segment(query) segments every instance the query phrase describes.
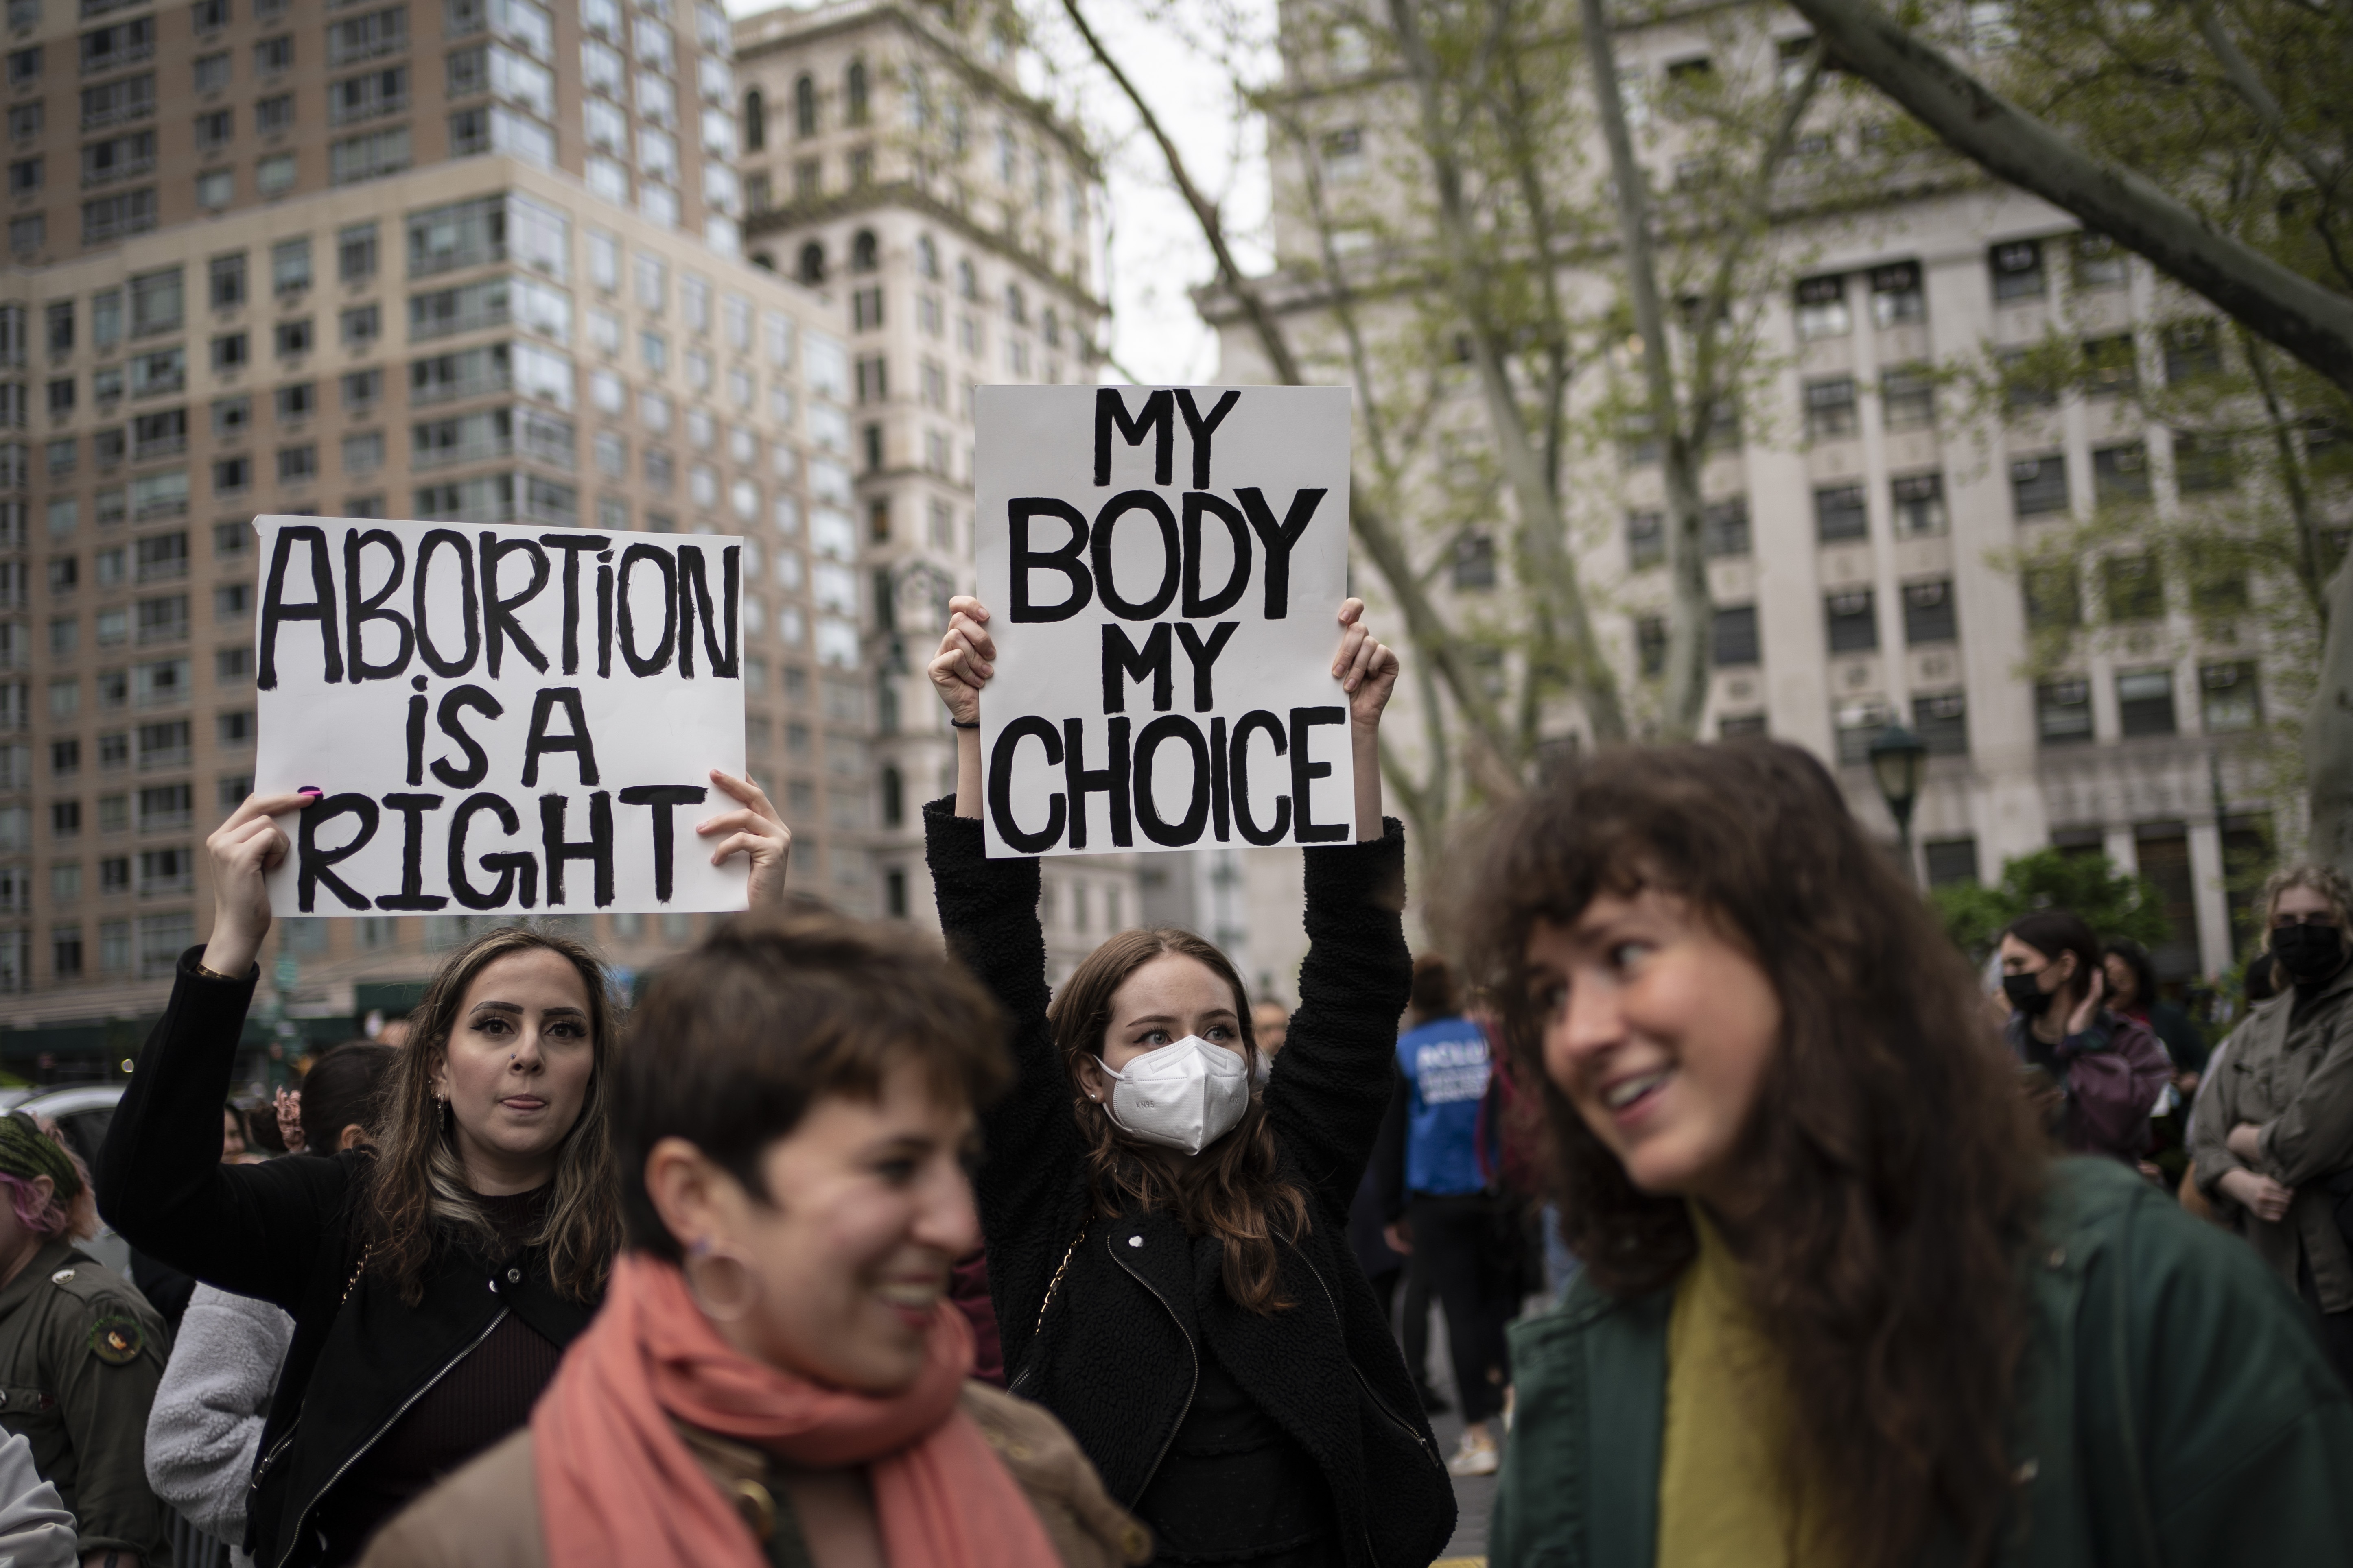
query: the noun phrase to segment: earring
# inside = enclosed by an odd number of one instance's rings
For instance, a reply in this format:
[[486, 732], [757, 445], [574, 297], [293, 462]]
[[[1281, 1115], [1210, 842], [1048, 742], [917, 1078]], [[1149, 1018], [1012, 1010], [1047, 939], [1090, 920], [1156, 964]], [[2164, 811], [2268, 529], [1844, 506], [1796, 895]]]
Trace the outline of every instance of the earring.
[[[689, 1256], [681, 1262], [681, 1273], [689, 1292], [700, 1310], [715, 1322], [731, 1323], [747, 1316], [759, 1297], [760, 1285], [749, 1264], [740, 1254], [715, 1245], [706, 1238], [698, 1238], [689, 1246]], [[732, 1283], [727, 1277], [731, 1272], [735, 1276]]]

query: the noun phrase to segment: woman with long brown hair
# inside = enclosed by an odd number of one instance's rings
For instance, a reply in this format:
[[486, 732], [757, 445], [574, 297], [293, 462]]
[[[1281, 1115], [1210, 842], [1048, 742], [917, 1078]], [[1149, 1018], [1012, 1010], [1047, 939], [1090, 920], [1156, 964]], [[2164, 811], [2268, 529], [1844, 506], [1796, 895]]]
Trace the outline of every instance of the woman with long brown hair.
[[2342, 1561], [2353, 1531], [2353, 1407], [2285, 1294], [2241, 1248], [2112, 1160], [2051, 1158], [1966, 963], [1813, 758], [1790, 745], [1746, 743], [1607, 752], [1564, 783], [1501, 815], [1461, 900], [1465, 935], [1515, 1054], [1544, 1086], [1565, 1239], [1587, 1266], [1561, 1310], [1511, 1331], [1517, 1406], [1488, 1547], [1496, 1568], [1558, 1562], [1641, 1564], [2225, 1563]]
[[1018, 1082], [982, 1121], [987, 1152], [976, 1183], [1010, 1389], [1047, 1405], [1071, 1428], [1114, 1498], [1151, 1527], [1160, 1562], [1310, 1568], [1428, 1563], [1446, 1544], [1455, 1518], [1451, 1489], [1387, 1322], [1348, 1247], [1347, 1214], [1388, 1100], [1391, 1054], [1411, 972], [1401, 928], [1403, 830], [1381, 816], [1376, 735], [1398, 667], [1347, 601], [1332, 671], [1348, 699], [1357, 842], [1303, 850], [1309, 941], [1280, 1068], [1257, 1088], [1261, 1058], [1240, 976], [1215, 946], [1178, 929], [1128, 930], [1094, 950], [1049, 1003], [1037, 860], [985, 858], [978, 714], [996, 652], [984, 606], [961, 597], [930, 673], [958, 730], [958, 793], [925, 808], [929, 860], [948, 939], [1011, 1016]]
[[[618, 1012], [598, 958], [580, 942], [520, 927], [494, 928], [452, 952], [431, 980], [382, 1090], [374, 1146], [249, 1167], [219, 1164], [216, 1107], [228, 1082], [271, 913], [263, 876], [289, 849], [275, 819], [310, 804], [301, 794], [249, 797], [208, 840], [216, 906], [208, 942], [182, 955], [170, 1005], [147, 1042], [100, 1155], [105, 1217], [138, 1247], [213, 1286], [274, 1302], [296, 1320], [252, 1479], [245, 1544], [261, 1568], [327, 1568], [354, 1560], [375, 1528], [431, 1483], [516, 1428], [601, 1300], [620, 1233], [605, 1089]], [[790, 835], [756, 786], [715, 772], [712, 780], [738, 804], [699, 826], [719, 858], [746, 855], [754, 902], [781, 898]]]

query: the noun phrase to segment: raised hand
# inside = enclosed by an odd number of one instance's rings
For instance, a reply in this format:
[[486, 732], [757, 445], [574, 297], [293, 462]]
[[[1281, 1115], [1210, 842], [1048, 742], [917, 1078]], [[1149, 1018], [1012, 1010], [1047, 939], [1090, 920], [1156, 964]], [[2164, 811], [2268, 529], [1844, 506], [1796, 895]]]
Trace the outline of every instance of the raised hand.
[[2066, 1033], [2071, 1036], [2082, 1033], [2096, 1017], [2105, 995], [2105, 972], [2098, 966], [2091, 970], [2085, 997], [2070, 1014], [2066, 1026]]
[[976, 597], [959, 595], [950, 600], [951, 623], [926, 672], [958, 725], [968, 726], [977, 723], [981, 689], [994, 674], [995, 643], [986, 628], [991, 614]]
[[1336, 618], [1343, 630], [1331, 669], [1348, 695], [1351, 724], [1368, 729], [1377, 726], [1394, 689], [1401, 668], [1396, 651], [1376, 640], [1364, 622], [1365, 605], [1353, 596], [1343, 603]]
[[206, 840], [216, 897], [215, 921], [202, 961], [204, 967], [220, 974], [239, 978], [254, 964], [272, 919], [265, 879], [267, 872], [282, 862], [291, 844], [273, 818], [301, 811], [313, 797], [293, 792], [249, 795]]
[[709, 837], [729, 834], [712, 847], [712, 863], [716, 867], [739, 851], [749, 857], [750, 873], [747, 893], [750, 907], [780, 903], [785, 896], [792, 834], [763, 790], [747, 775], [741, 780], [714, 768], [709, 772], [712, 783], [739, 804], [743, 809], [723, 812], [697, 825], [696, 834]]

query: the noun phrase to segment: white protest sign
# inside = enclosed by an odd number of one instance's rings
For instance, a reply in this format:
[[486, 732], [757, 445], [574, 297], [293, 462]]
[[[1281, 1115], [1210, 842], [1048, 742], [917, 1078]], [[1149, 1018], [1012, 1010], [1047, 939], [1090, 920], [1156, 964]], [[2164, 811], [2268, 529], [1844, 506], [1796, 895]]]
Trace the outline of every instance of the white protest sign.
[[747, 867], [740, 856], [715, 868], [693, 825], [735, 804], [710, 785], [710, 768], [743, 774], [744, 722], [739, 607], [741, 540], [492, 525], [268, 516], [256, 519], [262, 574], [257, 626], [258, 792], [318, 789], [322, 798], [284, 825], [295, 847], [269, 880], [278, 915], [721, 910], [746, 906]]
[[1355, 835], [1346, 697], [1329, 671], [1346, 583], [1351, 399], [1346, 388], [1133, 388], [987, 386], [976, 398], [978, 585], [998, 655], [981, 707], [987, 848], [991, 857], [1343, 841]]

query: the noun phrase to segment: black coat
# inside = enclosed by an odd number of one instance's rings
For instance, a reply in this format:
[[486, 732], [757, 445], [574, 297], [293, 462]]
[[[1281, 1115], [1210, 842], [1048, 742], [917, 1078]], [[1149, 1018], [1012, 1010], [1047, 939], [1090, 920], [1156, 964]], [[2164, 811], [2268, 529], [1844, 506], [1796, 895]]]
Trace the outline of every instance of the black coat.
[[219, 1115], [258, 969], [241, 981], [215, 980], [197, 973], [198, 949], [182, 955], [170, 1004], [146, 1044], [100, 1152], [96, 1184], [105, 1218], [138, 1249], [219, 1289], [270, 1301], [294, 1316], [295, 1331], [267, 1419], [248, 1507], [247, 1547], [263, 1568], [315, 1561], [315, 1533], [304, 1528], [322, 1497], [413, 1403], [486, 1337], [510, 1310], [554, 1344], [567, 1345], [586, 1325], [596, 1307], [558, 1295], [549, 1278], [543, 1247], [533, 1247], [501, 1268], [454, 1239], [435, 1248], [419, 1306], [406, 1305], [396, 1284], [374, 1271], [353, 1283], [364, 1249], [359, 1205], [364, 1155], [297, 1156], [244, 1167], [219, 1163]]
[[[1192, 1236], [1166, 1210], [1089, 1221], [1093, 1205], [1067, 1074], [1050, 1027], [1037, 860], [985, 858], [982, 824], [937, 801], [926, 808], [927, 847], [944, 931], [957, 952], [1008, 1010], [1018, 1071], [1016, 1086], [984, 1119], [987, 1153], [976, 1181], [995, 1303], [1013, 1390], [1043, 1403], [1069, 1426], [1118, 1501], [1135, 1505], [1188, 1412], [1204, 1339], [1237, 1384], [1315, 1463], [1326, 1482], [1350, 1568], [1426, 1564], [1446, 1546], [1457, 1517], [1451, 1486], [1388, 1325], [1348, 1245], [1347, 1214], [1388, 1099], [1397, 1023], [1409, 996], [1411, 961], [1401, 931], [1403, 833], [1392, 820], [1382, 841], [1305, 849], [1305, 921], [1312, 946], [1300, 975], [1301, 1003], [1265, 1096], [1283, 1175], [1309, 1195], [1312, 1229], [1298, 1244], [1281, 1247], [1280, 1288], [1293, 1308], [1263, 1316], [1235, 1306], [1223, 1290], [1220, 1241]], [[1066, 1252], [1070, 1266], [1039, 1332], [1040, 1304]]]

